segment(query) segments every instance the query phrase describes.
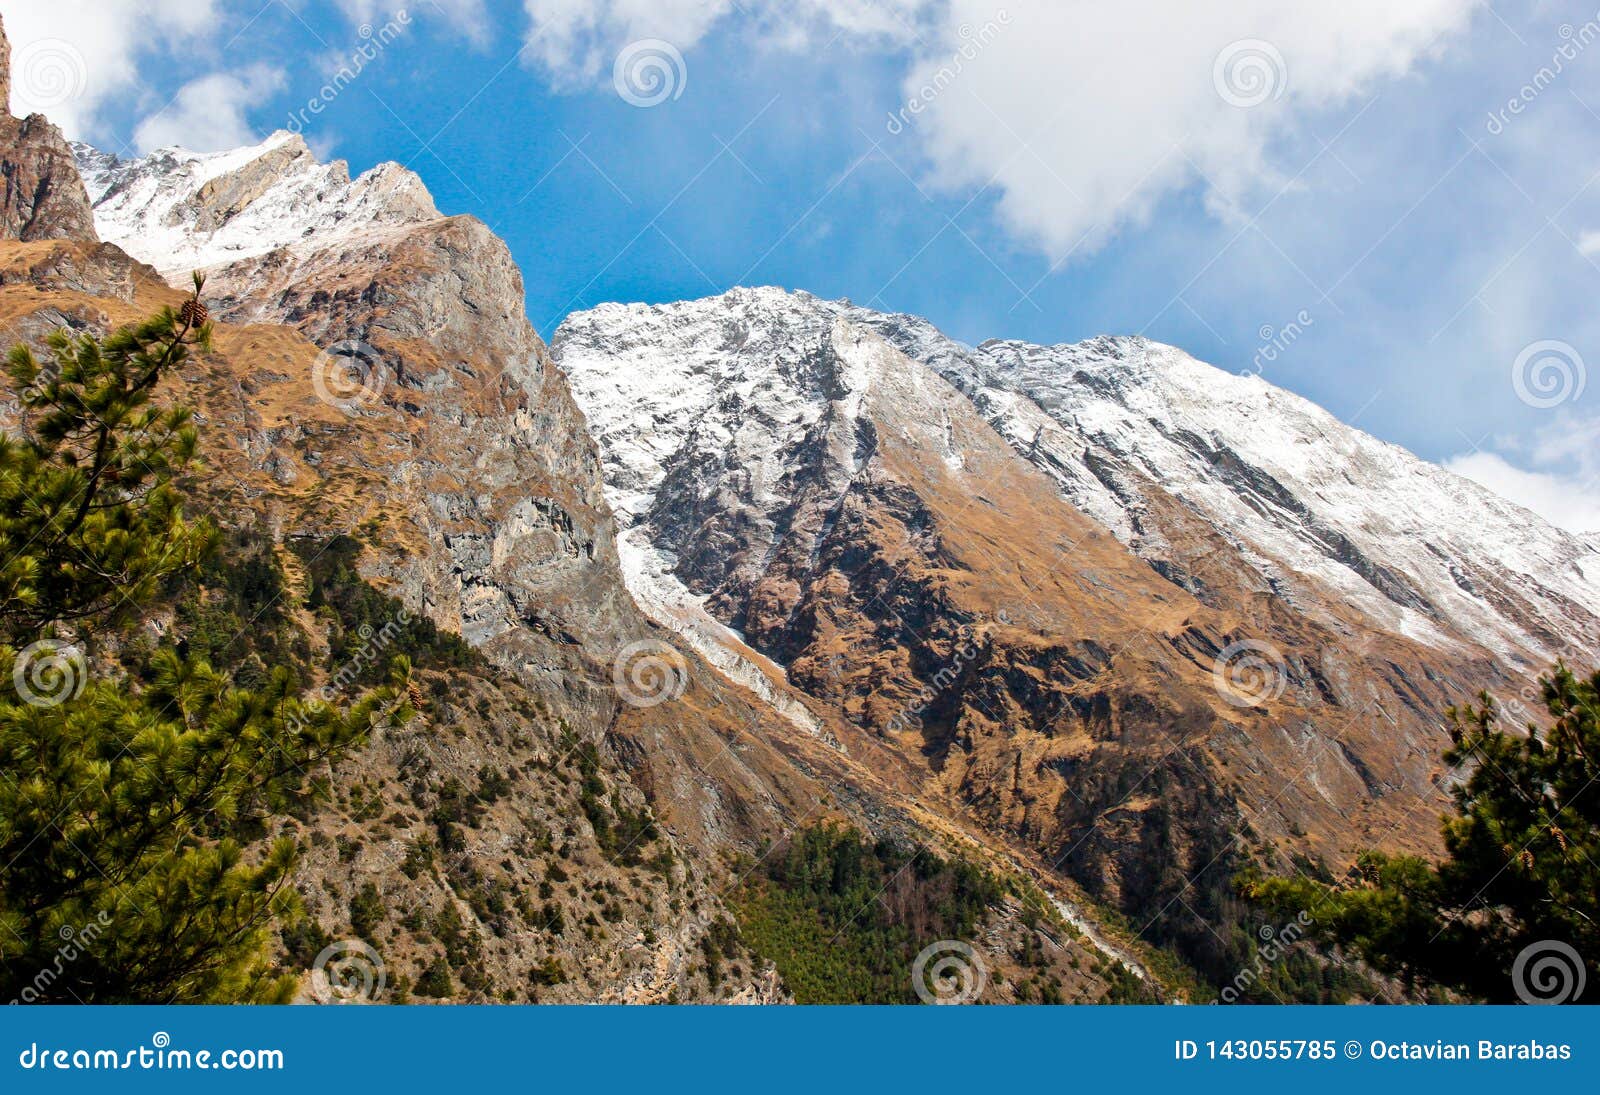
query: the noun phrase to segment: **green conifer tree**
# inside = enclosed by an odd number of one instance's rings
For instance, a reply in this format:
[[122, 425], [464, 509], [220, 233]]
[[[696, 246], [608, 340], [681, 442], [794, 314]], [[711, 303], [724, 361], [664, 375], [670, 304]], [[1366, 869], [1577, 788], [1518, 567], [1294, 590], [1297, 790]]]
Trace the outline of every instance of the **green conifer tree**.
[[185, 515], [185, 477], [196, 468], [196, 436], [188, 410], [157, 404], [157, 385], [211, 338], [197, 278], [192, 300], [103, 338], [54, 333], [47, 363], [19, 345], [8, 357], [8, 372], [23, 411], [15, 435], [0, 435], [0, 1002], [214, 1002], [282, 1000], [293, 990], [293, 978], [272, 976], [266, 948], [273, 919], [293, 910], [294, 841], [272, 834], [275, 819], [312, 793], [312, 772], [364, 737], [377, 719], [409, 717], [401, 688], [384, 686], [345, 711], [299, 699], [289, 671], [281, 666], [254, 692], [235, 687], [224, 670], [161, 649], [133, 680], [90, 669], [99, 645], [148, 605], [161, 582], [192, 571], [217, 542], [212, 523]]
[[1436, 864], [1418, 857], [1367, 852], [1359, 859], [1352, 879], [1333, 887], [1304, 878], [1250, 879], [1245, 892], [1287, 916], [1306, 910], [1319, 937], [1358, 954], [1377, 969], [1419, 989], [1437, 987], [1490, 1002], [1600, 1000], [1600, 760], [1600, 672], [1583, 679], [1559, 664], [1542, 683], [1543, 699], [1554, 722], [1546, 729], [1530, 723], [1524, 735], [1502, 730], [1495, 701], [1485, 692], [1477, 705], [1448, 711], [1452, 743], [1443, 758], [1463, 775], [1453, 789], [1454, 815], [1443, 819], [1444, 860]]

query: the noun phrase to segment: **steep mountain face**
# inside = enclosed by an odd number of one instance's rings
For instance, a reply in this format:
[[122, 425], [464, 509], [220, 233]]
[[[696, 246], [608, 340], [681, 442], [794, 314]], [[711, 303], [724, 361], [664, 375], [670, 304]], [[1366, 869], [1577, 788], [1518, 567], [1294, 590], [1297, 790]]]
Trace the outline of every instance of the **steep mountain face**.
[[[662, 642], [623, 588], [592, 442], [522, 310], [520, 279], [502, 244], [475, 220], [439, 217], [416, 179], [391, 165], [351, 185], [374, 199], [360, 231], [293, 231], [294, 243], [210, 266], [206, 297], [218, 321], [214, 352], [193, 357], [170, 395], [195, 408], [209, 466], [203, 505], [223, 526], [265, 541], [288, 578], [275, 607], [288, 610], [315, 648], [326, 622], [303, 614], [304, 578], [333, 543], [357, 546], [352, 565], [405, 609], [462, 634], [491, 660], [468, 672], [421, 675], [431, 693], [421, 723], [376, 741], [340, 767], [335, 801], [293, 825], [312, 850], [297, 881], [320, 932], [375, 938], [395, 975], [417, 984], [430, 963], [450, 962], [455, 978], [432, 978], [432, 995], [458, 999], [773, 1000], [785, 997], [769, 971], [724, 939], [720, 977], [709, 976], [703, 942], [728, 918], [719, 894], [728, 886], [722, 854], [781, 834], [783, 818], [820, 798], [808, 777], [752, 733], [774, 717], [755, 696]], [[102, 333], [181, 299], [156, 269], [180, 282], [208, 236], [242, 216], [313, 174], [334, 177], [290, 143], [272, 141], [193, 177], [186, 153], [158, 155], [158, 167], [120, 164], [80, 146], [90, 169], [175, 178], [148, 191], [151, 240], [174, 241], [167, 216], [194, 216], [177, 259], [153, 242], [110, 230], [152, 266], [88, 231], [46, 240], [18, 238], [32, 230], [12, 222], [0, 242], [0, 319], [11, 336], [36, 342], [56, 327]], [[684, 686], [658, 704], [630, 706], [613, 680], [613, 659], [631, 643], [649, 643], [681, 661]], [[13, 179], [32, 162], [33, 146], [0, 146], [0, 169]], [[701, 767], [702, 779], [652, 780], [654, 766], [690, 773]], [[652, 789], [656, 830], [644, 826], [642, 786]], [[89, 200], [68, 163], [85, 215]], [[293, 546], [322, 545], [303, 560]], [[172, 621], [152, 619], [153, 639]]]
[[[401, 460], [367, 490], [323, 500], [318, 510], [337, 525], [383, 513], [405, 513], [409, 527], [396, 533], [417, 549], [394, 575], [437, 616], [478, 644], [528, 623], [551, 634], [599, 629], [621, 636], [625, 593], [601, 588], [611, 573], [609, 521], [594, 484], [594, 460], [559, 380], [549, 376], [543, 347], [522, 312], [520, 278], [504, 247], [479, 221], [440, 217], [417, 177], [391, 164], [352, 182], [343, 164], [318, 165], [298, 137], [280, 133], [259, 146], [204, 157], [167, 149], [143, 161], [121, 162], [78, 147], [104, 238], [146, 259], [172, 281], [205, 269], [214, 314], [235, 323], [286, 323], [327, 352], [310, 370], [325, 404], [312, 431], [323, 445], [362, 437], [363, 447], [395, 453]], [[271, 399], [259, 399], [254, 446], [286, 482], [299, 478], [290, 448], [307, 427]], [[392, 404], [410, 413], [385, 414]]]
[[[298, 140], [280, 134], [255, 147], [207, 157], [171, 149], [129, 162], [76, 146], [106, 240], [0, 245], [0, 318], [32, 340], [61, 325], [102, 332], [177, 299], [190, 267], [204, 269], [217, 349], [190, 362], [175, 396], [196, 408], [213, 471], [206, 493], [218, 522], [273, 544], [291, 606], [334, 544], [354, 545], [358, 572], [405, 607], [466, 638], [488, 663], [422, 678], [430, 693], [424, 723], [384, 737], [340, 766], [333, 803], [295, 828], [311, 848], [299, 883], [317, 927], [285, 943], [288, 961], [307, 961], [322, 932], [372, 937], [414, 986], [464, 999], [783, 1000], [783, 986], [724, 931], [735, 856], [829, 819], [957, 846], [1008, 871], [1020, 869], [1006, 849], [983, 846], [962, 824], [919, 812], [903, 768], [871, 741], [848, 753], [836, 736], [854, 729], [791, 687], [778, 667], [752, 650], [716, 646], [715, 665], [676, 648], [640, 614], [625, 588], [595, 449], [564, 383], [523, 313], [521, 280], [502, 243], [471, 217], [440, 217], [417, 178], [389, 164], [352, 180], [342, 164], [318, 165]], [[997, 909], [987, 931], [1026, 958], [1022, 966], [1089, 1000], [1110, 991], [1113, 968], [1138, 966], [1086, 924], [1051, 934], [1014, 902]], [[325, 624], [295, 608], [297, 625], [316, 647]], [[447, 961], [455, 981], [428, 973]]]
[[[1556, 649], [1594, 652], [1597, 559], [1583, 544], [1464, 481], [1350, 429], [1300, 399], [1139, 340], [1104, 340], [1079, 347], [959, 346], [922, 322], [766, 288], [662, 307], [607, 305], [567, 319], [552, 346], [601, 447], [628, 574], [643, 603], [698, 607], [784, 669], [790, 681], [898, 756], [927, 800], [1033, 852], [1152, 924], [1194, 904], [1246, 855], [1302, 847], [1336, 864], [1357, 847], [1429, 847], [1439, 806], [1440, 711], [1486, 685], [1517, 687]], [[704, 645], [714, 632], [684, 627], [682, 611], [660, 616]]]
[[[197, 268], [218, 325], [216, 351], [191, 361], [176, 396], [197, 409], [213, 473], [206, 493], [220, 522], [267, 541], [297, 591], [331, 544], [357, 545], [351, 563], [366, 582], [465, 639], [483, 660], [458, 673], [428, 671], [429, 721], [352, 759], [334, 803], [300, 830], [314, 847], [302, 881], [317, 919], [337, 934], [378, 888], [384, 946], [417, 972], [437, 955], [477, 955], [495, 974], [460, 996], [559, 999], [781, 999], [770, 972], [733, 947], [738, 980], [718, 984], [701, 959], [741, 875], [732, 858], [826, 819], [932, 842], [1038, 882], [1074, 929], [1048, 943], [1062, 968], [1089, 954], [1098, 972], [1067, 980], [1087, 1000], [1108, 990], [1099, 963], [1149, 978], [1126, 934], [1109, 939], [1075, 901], [1079, 885], [1133, 917], [1133, 928], [1203, 961], [1230, 909], [1229, 874], [1250, 858], [1308, 852], [1335, 865], [1357, 847], [1431, 848], [1439, 806], [1440, 710], [1485, 685], [1516, 691], [1551, 657], [1600, 658], [1600, 563], [1594, 547], [1285, 393], [1136, 338], [1054, 347], [954, 343], [924, 321], [762, 288], [658, 308], [610, 305], [568, 318], [549, 351], [525, 317], [521, 278], [504, 244], [475, 218], [441, 216], [419, 178], [391, 163], [354, 177], [286, 132], [223, 154], [167, 149], [130, 161], [62, 142], [41, 118], [0, 133], [7, 202], [0, 247], [0, 322], [30, 341], [61, 325], [101, 332], [169, 303]], [[646, 803], [660, 829], [643, 866], [607, 843], [606, 819], [637, 826]], [[1038, 949], [1034, 921], [1009, 905], [993, 937], [1027, 953]], [[553, 938], [549, 902], [586, 928]], [[438, 838], [452, 847], [436, 868], [417, 851]]]
[[1064, 496], [1157, 568], [1205, 600], [1221, 602], [1228, 594], [1205, 575], [1206, 560], [1185, 549], [1185, 520], [1200, 519], [1224, 542], [1228, 572], [1252, 574], [1254, 588], [1277, 595], [1300, 612], [1331, 618], [1340, 606], [1359, 611], [1362, 630], [1396, 633], [1441, 650], [1479, 648], [1513, 677], [1545, 667], [1561, 654], [1580, 660], [1600, 654], [1600, 554], [1590, 540], [1564, 532], [1472, 482], [1344, 425], [1315, 405], [1253, 377], [1234, 376], [1148, 340], [1103, 338], [1079, 345], [1046, 347], [997, 340], [973, 349], [961, 346], [914, 317], [872, 315], [865, 320], [912, 356], [928, 362], [963, 390], [1014, 449], [1056, 480]]
[[[129, 162], [76, 147], [101, 233], [179, 284], [200, 267], [228, 361], [193, 376], [185, 396], [233, 435], [215, 486], [222, 508], [253, 511], [279, 537], [355, 533], [362, 541], [361, 574], [468, 641], [530, 688], [560, 724], [604, 748], [645, 795], [676, 850], [695, 865], [683, 916], [714, 922], [730, 856], [829, 819], [957, 847], [1008, 872], [1035, 873], [1039, 868], [959, 814], [923, 807], [915, 767], [826, 702], [797, 690], [777, 663], [738, 638], [673, 582], [659, 586], [652, 610], [692, 637], [695, 650], [676, 650], [638, 611], [622, 573], [649, 560], [634, 551], [620, 556], [595, 448], [561, 375], [523, 314], [521, 280], [502, 243], [472, 217], [440, 217], [416, 177], [388, 164], [351, 180], [343, 164], [319, 165], [296, 137], [279, 133], [258, 146], [209, 156], [171, 149]], [[1058, 894], [1074, 935], [1050, 944], [1063, 970], [1075, 953], [1136, 971], [1137, 960], [1107, 942]], [[680, 997], [705, 990], [690, 967], [676, 980], [641, 991]], [[1110, 984], [1095, 975], [1075, 989], [1092, 999]], [[668, 924], [650, 927], [663, 946], [683, 935]], [[378, 756], [366, 782], [382, 786], [388, 762]], [[581, 998], [579, 983], [560, 997]]]
[[[214, 314], [249, 331], [292, 329], [314, 354], [277, 352], [271, 365], [218, 391], [214, 412], [239, 431], [248, 463], [234, 485], [269, 509], [275, 527], [317, 531], [376, 530], [363, 571], [512, 671], [562, 695], [575, 723], [607, 729], [622, 744], [641, 785], [658, 792], [656, 807], [695, 850], [769, 838], [796, 807], [815, 800], [809, 777], [759, 735], [734, 752], [727, 742], [774, 717], [766, 704], [707, 665], [673, 662], [688, 686], [631, 706], [620, 695], [613, 675], [629, 652], [660, 643], [621, 582], [611, 516], [604, 500], [597, 455], [561, 376], [525, 316], [521, 277], [503, 243], [474, 217], [441, 217], [417, 176], [388, 163], [351, 180], [344, 163], [318, 164], [298, 137], [279, 132], [257, 146], [205, 156], [173, 148], [128, 162], [77, 146], [100, 231], [178, 283], [192, 266], [205, 270]], [[683, 777], [715, 761], [714, 771], [697, 780]], [[270, 339], [261, 337], [249, 349], [263, 354]]]
[[443, 219], [418, 176], [395, 164], [383, 164], [352, 181], [345, 162], [319, 163], [299, 136], [280, 130], [259, 144], [217, 153], [193, 153], [177, 148], [159, 150], [148, 157], [125, 161], [80, 143], [72, 149], [103, 233], [110, 241], [126, 243], [157, 258], [164, 277], [181, 278], [195, 268], [219, 268], [240, 273], [242, 261], [281, 251], [280, 259], [305, 258], [341, 245], [359, 246], [363, 237], [404, 230]]

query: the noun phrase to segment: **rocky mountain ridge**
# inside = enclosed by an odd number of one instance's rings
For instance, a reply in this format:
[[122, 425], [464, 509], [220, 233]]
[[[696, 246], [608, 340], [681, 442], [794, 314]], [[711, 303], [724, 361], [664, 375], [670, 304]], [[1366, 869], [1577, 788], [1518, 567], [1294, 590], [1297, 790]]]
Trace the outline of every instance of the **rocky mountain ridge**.
[[279, 130], [257, 145], [217, 153], [195, 153], [177, 148], [163, 149], [145, 158], [123, 159], [78, 142], [71, 146], [97, 221], [107, 240], [160, 258], [162, 275], [179, 279], [193, 269], [232, 268], [244, 260], [280, 250], [302, 256], [374, 233], [406, 229], [441, 218], [420, 177], [396, 164], [384, 164], [352, 180], [346, 162], [319, 163], [299, 135]]
[[30, 241], [49, 239], [96, 239], [94, 222], [82, 180], [75, 169], [73, 153], [59, 130], [40, 114], [18, 119], [10, 114], [10, 52], [0, 29], [0, 146], [8, 149], [0, 173], [0, 237]]
[[[1535, 671], [1563, 653], [1593, 658], [1600, 619], [1600, 556], [1590, 539], [1564, 532], [1478, 485], [1342, 424], [1309, 402], [1257, 379], [1234, 376], [1148, 340], [1107, 338], [1052, 348], [998, 340], [967, 348], [916, 316], [892, 315], [773, 289], [756, 289], [667, 308], [658, 325], [669, 328], [694, 312], [743, 332], [757, 313], [761, 323], [821, 343], [830, 324], [841, 318], [877, 334], [960, 389], [1014, 450], [1055, 479], [1064, 498], [1189, 592], [1216, 600], [1195, 566], [1180, 557], [1171, 506], [1203, 521], [1226, 544], [1230, 567], [1253, 574], [1252, 588], [1314, 611], [1318, 601], [1354, 607], [1372, 628], [1440, 647], [1482, 644], [1511, 671]], [[685, 349], [683, 339], [667, 343], [649, 365], [672, 370], [672, 382], [630, 375], [630, 366], [651, 349], [641, 306], [605, 306], [570, 318], [556, 336], [561, 360], [603, 445], [613, 503], [625, 516], [639, 513], [672, 453], [717, 419], [725, 431], [735, 425], [723, 406], [707, 415], [708, 384], [756, 396], [739, 404], [747, 417], [775, 426], [767, 451], [738, 451], [770, 483], [772, 449], [816, 422], [801, 398], [745, 355], [746, 372], [682, 371], [670, 356]], [[735, 337], [711, 331], [700, 348], [711, 355], [711, 340]]]
[[1237, 376], [1198, 362], [1180, 350], [1138, 338], [1102, 338], [1074, 345], [1043, 347], [1003, 339], [965, 348], [912, 316], [870, 316], [874, 328], [962, 388], [1017, 451], [1057, 479], [1064, 495], [1160, 569], [1183, 575], [1181, 560], [1165, 557], [1174, 544], [1158, 518], [1162, 493], [1211, 526], [1276, 595], [1306, 606], [1328, 595], [1360, 609], [1373, 625], [1439, 647], [1477, 642], [1517, 671], [1539, 670], [1560, 655], [1594, 658], [1600, 620], [1600, 557], [1591, 538], [1568, 533], [1473, 482], [1345, 425], [1314, 404], [1253, 376]]
[[[407, 734], [382, 737], [341, 766], [335, 798], [313, 815], [286, 821], [309, 847], [297, 884], [320, 931], [371, 938], [390, 963], [391, 986], [429, 982], [424, 999], [783, 1000], [783, 986], [732, 941], [720, 946], [722, 977], [708, 977], [702, 940], [725, 918], [719, 858], [673, 832], [671, 799], [652, 815], [609, 734], [625, 705], [609, 677], [616, 649], [653, 634], [620, 583], [591, 443], [522, 311], [520, 279], [502, 244], [475, 220], [440, 217], [418, 181], [397, 171], [362, 231], [243, 255], [212, 268], [206, 296], [217, 322], [213, 351], [193, 357], [169, 394], [195, 408], [209, 470], [198, 507], [248, 543], [265, 543], [283, 584], [271, 601], [235, 617], [226, 659], [239, 658], [264, 629], [254, 611], [289, 612], [285, 626], [325, 652], [329, 621], [302, 609], [308, 572], [326, 563], [333, 544], [356, 547], [349, 563], [396, 601], [364, 634], [386, 635], [396, 613], [411, 612], [467, 636], [494, 659], [446, 678], [423, 672], [418, 683], [434, 690]], [[54, 329], [104, 333], [182, 299], [155, 270], [95, 233], [91, 203], [66, 144], [42, 118], [6, 127], [0, 165], [9, 180], [50, 167], [52, 228], [9, 217], [0, 236], [0, 318], [9, 338], [37, 342]], [[237, 223], [266, 192], [306, 167], [298, 149], [275, 146], [228, 166], [212, 160], [178, 216], [190, 238]], [[725, 749], [719, 730], [734, 720], [701, 685], [702, 714], [641, 708], [629, 727], [635, 741], [673, 729], [668, 755]], [[753, 809], [722, 829], [731, 844], [779, 831]], [[214, 584], [190, 611], [214, 616], [226, 606]], [[610, 847], [603, 832], [622, 818], [640, 833]], [[151, 619], [150, 642], [174, 625], [169, 617]], [[729, 784], [741, 778], [737, 760], [718, 773]], [[725, 701], [737, 712], [745, 694], [730, 686]], [[721, 785], [711, 779], [689, 790], [703, 796]]]
[[[210, 467], [203, 508], [272, 559], [290, 628], [324, 651], [341, 625], [306, 611], [308, 583], [334, 550], [392, 605], [466, 638], [484, 662], [453, 672], [423, 671], [424, 721], [340, 764], [333, 802], [293, 824], [310, 849], [298, 882], [318, 930], [373, 939], [415, 998], [763, 1002], [788, 998], [781, 981], [725, 932], [732, 863], [805, 826], [834, 819], [988, 853], [957, 825], [916, 823], [893, 770], [858, 766], [773, 668], [734, 680], [684, 650], [639, 613], [622, 580], [597, 457], [564, 383], [523, 312], [521, 280], [502, 243], [473, 218], [440, 216], [416, 177], [389, 165], [351, 181], [342, 165], [318, 165], [297, 140], [276, 137], [242, 153], [202, 156], [172, 150], [143, 161], [119, 161], [80, 144], [73, 150], [90, 185], [75, 190], [80, 225], [98, 201], [106, 242], [77, 230], [48, 241], [0, 240], [0, 317], [14, 337], [36, 342], [58, 326], [99, 333], [178, 300], [190, 266], [205, 266], [216, 348], [188, 363], [172, 395], [195, 408]], [[1094, 1000], [1109, 982], [1079, 963], [1104, 960], [1092, 938], [1068, 930], [1041, 944], [1073, 991]], [[997, 910], [989, 934], [1038, 957], [1040, 929], [1013, 904]], [[314, 934], [285, 939], [288, 961], [310, 961]], [[198, 612], [221, 612], [220, 591], [202, 589]], [[151, 621], [153, 638], [174, 625], [168, 617]], [[7, 168], [27, 149], [0, 148]]]

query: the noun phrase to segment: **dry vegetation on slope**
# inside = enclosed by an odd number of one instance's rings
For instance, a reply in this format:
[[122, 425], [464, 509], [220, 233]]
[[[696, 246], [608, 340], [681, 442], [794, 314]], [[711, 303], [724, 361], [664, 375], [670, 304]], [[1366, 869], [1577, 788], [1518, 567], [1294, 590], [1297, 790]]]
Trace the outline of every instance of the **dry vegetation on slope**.
[[[610, 672], [618, 648], [656, 635], [621, 588], [593, 452], [561, 383], [521, 314], [520, 284], [499, 243], [473, 221], [441, 218], [368, 242], [372, 250], [275, 270], [271, 255], [245, 272], [215, 274], [217, 330], [212, 352], [192, 357], [169, 398], [195, 407], [210, 471], [199, 488], [202, 508], [234, 533], [220, 567], [271, 576], [246, 596], [217, 574], [177, 598], [134, 642], [205, 642], [215, 662], [253, 673], [267, 641], [314, 684], [341, 673], [351, 629], [379, 632], [402, 610], [472, 641], [471, 656], [436, 665], [399, 640], [392, 651], [418, 658], [423, 721], [379, 738], [328, 775], [329, 804], [287, 824], [308, 851], [297, 880], [310, 916], [285, 932], [281, 961], [304, 970], [330, 941], [364, 939], [389, 966], [388, 999], [706, 1000], [783, 998], [783, 990], [740, 944], [718, 895], [736, 883], [730, 863], [815, 820], [881, 814], [876, 794], [832, 748], [808, 738], [707, 665], [685, 656], [683, 693], [643, 707], [621, 703]], [[0, 318], [14, 338], [36, 342], [56, 326], [101, 333], [182, 299], [148, 268], [92, 238], [0, 242]], [[316, 600], [316, 574], [332, 553], [375, 617], [346, 620]], [[351, 338], [363, 343], [357, 360], [332, 363], [322, 347]], [[814, 773], [827, 774], [842, 803], [834, 806]]]

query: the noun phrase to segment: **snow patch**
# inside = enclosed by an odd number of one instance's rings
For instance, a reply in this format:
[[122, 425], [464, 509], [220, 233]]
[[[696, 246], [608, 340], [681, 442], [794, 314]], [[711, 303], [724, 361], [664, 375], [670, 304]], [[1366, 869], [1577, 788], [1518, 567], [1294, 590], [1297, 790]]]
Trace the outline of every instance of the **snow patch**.
[[805, 705], [773, 683], [775, 678], [787, 687], [787, 677], [782, 668], [748, 647], [740, 633], [716, 620], [704, 609], [704, 598], [694, 594], [672, 573], [676, 560], [650, 545], [643, 529], [635, 527], [619, 535], [618, 548], [625, 584], [637, 603], [653, 619], [682, 636], [694, 650], [735, 682], [750, 690], [798, 729], [842, 751], [842, 746]]

